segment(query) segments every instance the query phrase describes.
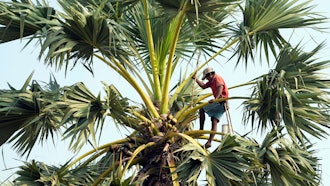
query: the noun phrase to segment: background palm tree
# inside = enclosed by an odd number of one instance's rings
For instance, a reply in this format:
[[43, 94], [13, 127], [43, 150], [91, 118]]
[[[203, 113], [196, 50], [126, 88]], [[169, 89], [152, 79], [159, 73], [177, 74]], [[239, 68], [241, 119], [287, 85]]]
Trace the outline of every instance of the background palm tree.
[[[91, 185], [195, 185], [202, 170], [206, 170], [206, 177], [208, 185], [318, 185], [320, 180], [317, 158], [312, 150], [309, 135], [323, 139], [327, 134], [324, 129], [329, 127], [329, 80], [320, 73], [328, 67], [328, 61], [318, 61], [313, 57], [322, 47], [323, 43], [308, 53], [298, 46], [292, 46], [281, 34], [280, 29], [311, 27], [326, 20], [312, 11], [309, 3], [284, 0], [218, 1], [150, 0], [104, 1], [100, 0], [88, 1], [59, 1], [63, 12], [54, 9], [43, 2], [17, 1], [0, 3], [0, 42], [6, 42], [25, 37], [40, 43], [40, 57], [45, 63], [59, 70], [73, 68], [81, 62], [90, 73], [97, 73], [93, 67], [94, 63], [104, 63], [125, 79], [143, 102], [139, 105], [123, 96], [115, 86], [104, 83], [104, 96], [94, 94], [81, 82], [61, 88], [54, 78], [45, 86], [29, 77], [21, 89], [0, 90], [0, 144], [9, 143], [22, 155], [29, 154], [37, 142], [43, 142], [58, 133], [70, 141], [70, 148], [76, 152], [89, 142], [96, 148], [57, 168], [37, 161], [28, 162], [17, 171], [16, 184]], [[211, 152], [202, 147], [196, 139], [203, 139], [213, 131], [192, 131], [192, 122], [197, 118], [196, 111], [207, 104], [205, 100], [210, 96], [193, 87], [192, 75], [226, 52], [231, 52], [232, 59], [247, 66], [252, 63], [258, 53], [265, 54], [267, 63], [275, 63], [275, 68], [245, 84], [231, 87], [253, 85], [252, 96], [229, 99], [244, 99], [245, 117], [244, 124], [251, 124], [267, 134], [261, 144], [246, 135], [226, 135], [220, 132], [214, 132], [224, 136], [215, 150]], [[97, 146], [98, 135], [109, 117], [113, 119], [114, 125], [127, 128], [130, 132], [128, 137]], [[198, 68], [188, 68], [197, 63]]]

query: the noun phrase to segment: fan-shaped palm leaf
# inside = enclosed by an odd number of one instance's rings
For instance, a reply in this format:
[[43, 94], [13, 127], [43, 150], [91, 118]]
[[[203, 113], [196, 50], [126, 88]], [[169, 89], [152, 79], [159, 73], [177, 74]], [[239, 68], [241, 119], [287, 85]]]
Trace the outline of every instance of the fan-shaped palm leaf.
[[[60, 107], [54, 108], [51, 103], [60, 93], [56, 87], [52, 90], [44, 90], [38, 82], [34, 81], [30, 89], [26, 89], [27, 83], [31, 80], [32, 74], [26, 82], [26, 83], [21, 90], [15, 90], [1, 91], [0, 106], [1, 110], [0, 119], [2, 135], [1, 140], [1, 145], [11, 137], [10, 142], [16, 141], [15, 146], [19, 152], [23, 154], [27, 152], [29, 153], [38, 140], [43, 141], [47, 139], [50, 135], [53, 139], [53, 135], [57, 133], [60, 127], [59, 122], [63, 114]], [[17, 133], [13, 136], [12, 136], [15, 132]], [[57, 86], [55, 80], [55, 86]]]
[[60, 185], [87, 185], [93, 182], [93, 177], [95, 174], [90, 167], [86, 167], [74, 169], [67, 171], [65, 168], [67, 164], [62, 165], [64, 166], [57, 167], [53, 166], [49, 166], [41, 162], [37, 162], [32, 159], [32, 163], [24, 162], [25, 165], [19, 167], [19, 169], [17, 172], [18, 176], [15, 180], [15, 184], [20, 185], [53, 185], [51, 186]]
[[[202, 167], [205, 167], [207, 180], [209, 185], [229, 185], [236, 182], [243, 182], [244, 175], [245, 170], [249, 170], [251, 165], [249, 162], [255, 157], [255, 153], [246, 147], [252, 147], [257, 145], [253, 142], [239, 137], [226, 135], [223, 139], [220, 144], [215, 151], [209, 153], [201, 152], [190, 144], [183, 146], [180, 150], [186, 152], [190, 152], [178, 167], [179, 177], [182, 181], [189, 183], [196, 183], [198, 177], [201, 171]], [[184, 172], [184, 170], [188, 170], [189, 166], [194, 171]]]
[[215, 151], [211, 153], [207, 159], [206, 168], [207, 174], [208, 184], [213, 185], [230, 185], [230, 183], [239, 182], [243, 181], [244, 175], [243, 177], [245, 171], [250, 169], [251, 166], [248, 160], [254, 158], [254, 153], [250, 151], [246, 147], [254, 146], [255, 144], [251, 141], [245, 139], [241, 139], [235, 136], [226, 135], [220, 144]]
[[100, 4], [103, 6], [94, 7], [92, 6], [85, 7], [78, 2], [62, 1], [60, 3], [66, 14], [61, 14], [61, 18], [58, 19], [59, 24], [51, 28], [44, 42], [41, 43], [42, 47], [40, 55], [47, 51], [46, 62], [50, 65], [54, 65], [59, 69], [63, 66], [67, 68], [70, 59], [74, 60], [73, 66], [79, 61], [81, 61], [89, 71], [93, 72], [93, 54], [99, 52], [105, 55], [117, 56], [119, 59], [124, 56], [129, 56], [125, 49], [129, 44], [123, 35], [126, 35], [124, 27], [118, 22], [113, 21], [117, 17], [115, 7], [111, 7], [110, 12], [103, 12], [104, 10], [105, 3]]
[[322, 75], [322, 70], [328, 66], [329, 61], [317, 62], [310, 58], [319, 50], [321, 46], [308, 53], [303, 52], [298, 48], [287, 47], [282, 50], [278, 59], [276, 68], [268, 74], [263, 76], [258, 80], [258, 84], [252, 95], [252, 99], [244, 103], [247, 111], [246, 117], [246, 121], [251, 120], [253, 126], [255, 121], [258, 121], [258, 128], [265, 129], [270, 125], [275, 126], [284, 125], [293, 139], [299, 139], [302, 143], [306, 138], [304, 132], [317, 137], [322, 137], [327, 133], [321, 126], [329, 128], [329, 116], [327, 108], [330, 102], [327, 96], [330, 85], [330, 80], [326, 77]]
[[38, 37], [43, 34], [41, 33], [46, 31], [47, 27], [47, 21], [52, 20], [55, 13], [55, 10], [47, 5], [46, 5], [43, 0], [43, 4], [38, 3], [34, 4], [30, 1], [25, 1], [21, 1], [5, 2], [0, 2], [0, 25], [4, 25], [0, 27], [0, 43], [8, 42], [14, 40], [28, 36], [34, 35], [34, 37]]
[[271, 177], [273, 185], [314, 185], [318, 185], [319, 180], [320, 178], [317, 174], [317, 158], [313, 156], [313, 151], [308, 150], [301, 146], [292, 143], [285, 139], [284, 135], [279, 134], [284, 127], [280, 127], [280, 128], [272, 130], [269, 134], [267, 134], [263, 142], [258, 151], [258, 155], [262, 164], [264, 165], [263, 178], [267, 180], [269, 175]]
[[245, 2], [245, 7], [243, 11], [244, 20], [235, 30], [235, 38], [239, 37], [240, 41], [237, 45], [234, 55], [238, 56], [237, 64], [240, 59], [244, 59], [246, 64], [249, 57], [254, 58], [254, 54], [253, 50], [256, 46], [260, 45], [260, 51], [264, 51], [267, 59], [269, 59], [269, 48], [275, 57], [276, 53], [278, 48], [282, 48], [287, 42], [280, 33], [280, 29], [289, 28], [297, 28], [315, 25], [326, 20], [325, 18], [320, 16], [316, 13], [311, 12], [311, 6], [308, 5], [309, 1], [298, 4], [297, 0], [292, 1], [286, 0], [273, 1], [273, 0], [249, 0]]
[[92, 138], [94, 143], [96, 143], [95, 135], [98, 130], [102, 130], [104, 122], [106, 116], [110, 116], [116, 121], [123, 126], [127, 126], [133, 128], [137, 128], [136, 122], [125, 113], [128, 112], [128, 104], [127, 99], [122, 97], [118, 91], [114, 86], [107, 86], [105, 83], [105, 89], [107, 94], [105, 98], [105, 101], [101, 100], [100, 95], [96, 97], [91, 93], [85, 85], [81, 83], [75, 85], [64, 89], [64, 94], [65, 98], [63, 102], [56, 103], [59, 105], [65, 105], [67, 109], [63, 118], [62, 123], [66, 123], [70, 125], [68, 129], [65, 132], [65, 138], [71, 137], [71, 147], [76, 150], [80, 149], [83, 144], [86, 143], [90, 136]]

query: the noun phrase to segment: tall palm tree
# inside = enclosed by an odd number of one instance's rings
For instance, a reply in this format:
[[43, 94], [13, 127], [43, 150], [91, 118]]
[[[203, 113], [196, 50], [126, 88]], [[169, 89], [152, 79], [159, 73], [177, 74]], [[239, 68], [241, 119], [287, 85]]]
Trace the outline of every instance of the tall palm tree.
[[[280, 29], [315, 27], [326, 19], [313, 12], [309, 2], [282, 0], [249, 0], [243, 1], [225, 0], [190, 1], [184, 0], [73, 0], [58, 1], [62, 12], [47, 5], [44, 1], [35, 3], [25, 0], [8, 2], [0, 2], [0, 43], [23, 38], [29, 39], [28, 44], [35, 39], [40, 45], [40, 60], [58, 70], [73, 68], [80, 62], [92, 73], [98, 73], [93, 67], [94, 63], [104, 63], [126, 80], [142, 101], [140, 105], [132, 102], [111, 85], [104, 83], [104, 97], [94, 95], [81, 81], [71, 86], [60, 87], [54, 78], [45, 86], [29, 77], [21, 89], [0, 90], [0, 144], [9, 143], [22, 155], [28, 155], [37, 142], [44, 142], [58, 133], [69, 140], [71, 150], [78, 151], [87, 143], [93, 143], [96, 148], [58, 167], [47, 165], [39, 161], [26, 162], [17, 172], [16, 184], [41, 185], [196, 185], [203, 169], [206, 173], [206, 180], [209, 185], [318, 185], [320, 180], [318, 160], [308, 139], [309, 135], [321, 138], [328, 136], [324, 128], [329, 128], [329, 95], [330, 81], [320, 73], [328, 67], [329, 61], [318, 62], [313, 56], [322, 48], [323, 43], [308, 53], [299, 46], [292, 46], [281, 33]], [[243, 124], [250, 124], [267, 133], [261, 144], [246, 135], [233, 135], [205, 130], [192, 130], [192, 122], [197, 119], [197, 110], [208, 104], [205, 100], [210, 96], [193, 86], [192, 76], [217, 57], [231, 51], [233, 59], [248, 66], [253, 62], [257, 54], [264, 55], [268, 63], [274, 63], [276, 68], [244, 84], [231, 87], [235, 88], [249, 85], [254, 87], [250, 97], [232, 97], [228, 99], [243, 99], [244, 117]], [[116, 126], [128, 128], [132, 133], [125, 138], [97, 146], [97, 136], [110, 116]], [[212, 153], [197, 142], [212, 133], [224, 136], [214, 139], [219, 145]], [[186, 67], [197, 63], [198, 67], [194, 70]]]

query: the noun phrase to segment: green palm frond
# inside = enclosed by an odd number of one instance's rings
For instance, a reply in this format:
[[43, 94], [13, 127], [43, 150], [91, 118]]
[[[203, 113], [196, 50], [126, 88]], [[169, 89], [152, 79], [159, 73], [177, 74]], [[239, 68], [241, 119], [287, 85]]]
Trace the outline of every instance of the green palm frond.
[[[179, 174], [179, 179], [186, 183], [192, 184], [196, 182], [204, 166], [205, 168], [208, 185], [229, 185], [237, 183], [242, 183], [246, 181], [244, 179], [245, 171], [252, 169], [251, 161], [257, 154], [250, 150], [252, 148], [257, 145], [255, 142], [242, 138], [235, 136], [226, 135], [221, 142], [217, 149], [210, 153], [201, 152], [195, 147], [191, 144], [187, 144], [180, 149], [187, 154], [186, 157], [179, 166], [177, 170]], [[187, 172], [186, 170], [192, 170]]]
[[[140, 0], [58, 0], [62, 12], [54, 10], [43, 1], [34, 4], [29, 0], [13, 1], [9, 3], [0, 2], [0, 43], [30, 36], [27, 45], [36, 39], [41, 46], [39, 58], [57, 70], [73, 68], [80, 62], [90, 71], [94, 72], [95, 57], [123, 78], [130, 86], [125, 92], [135, 91], [142, 100], [142, 105], [124, 97], [114, 85], [103, 82], [103, 97], [96, 95], [81, 82], [61, 88], [52, 76], [49, 83], [45, 85], [31, 79], [32, 74], [19, 91], [10, 85], [8, 90], [0, 90], [0, 146], [9, 141], [20, 154], [29, 153], [36, 143], [52, 138], [62, 129], [61, 137], [69, 142], [69, 148], [78, 151], [87, 143], [91, 143], [94, 148], [75, 159], [59, 166], [50, 166], [34, 160], [19, 167], [15, 181], [19, 185], [153, 185], [197, 185], [202, 173], [206, 172], [205, 182], [209, 185], [318, 185], [320, 180], [318, 165], [308, 138], [313, 137], [321, 138], [327, 135], [325, 128], [329, 128], [330, 79], [322, 74], [329, 66], [329, 61], [317, 62], [314, 56], [323, 47], [323, 43], [310, 52], [304, 52], [298, 47], [291, 47], [281, 33], [284, 28], [313, 28], [316, 24], [323, 23], [325, 19], [312, 11], [309, 0], [303, 2], [296, 0]], [[255, 83], [250, 97], [237, 96], [228, 99], [244, 99], [244, 121], [264, 132], [269, 130], [261, 144], [247, 136], [229, 135], [214, 131], [191, 131], [197, 110], [208, 104], [204, 99], [213, 94], [203, 94], [191, 77], [198, 71], [229, 52], [240, 61], [245, 60], [245, 66], [260, 50], [260, 55], [265, 55], [268, 63], [271, 55], [276, 56], [275, 67], [267, 73], [237, 87]], [[101, 135], [114, 132], [103, 128], [108, 122], [116, 127], [128, 129], [131, 133], [126, 138], [100, 145]], [[200, 135], [212, 134], [222, 135], [222, 139], [213, 139], [219, 145], [213, 152], [203, 148], [198, 140], [208, 138]], [[107, 82], [113, 80], [111, 71]], [[236, 44], [236, 49], [228, 50]]]
[[317, 159], [314, 155], [313, 151], [304, 148], [304, 147], [294, 144], [285, 138], [284, 135], [279, 134], [284, 127], [280, 127], [280, 128], [272, 130], [265, 138], [263, 142], [258, 151], [258, 155], [262, 164], [264, 165], [264, 173], [263, 177], [269, 180], [268, 176], [271, 176], [272, 184], [276, 186], [279, 185], [319, 185], [320, 178], [317, 173], [318, 170]]
[[120, 123], [123, 126], [125, 126], [136, 129], [137, 127], [137, 123], [136, 118], [130, 115], [130, 112], [135, 110], [134, 109], [130, 107], [128, 102], [128, 98], [124, 98], [118, 90], [117, 88], [112, 85], [107, 85], [106, 83], [102, 83], [104, 84], [104, 90], [106, 93], [105, 100], [106, 98], [105, 104], [108, 107], [109, 111], [107, 114], [113, 118], [116, 123]]
[[[30, 153], [30, 152], [38, 140], [42, 142], [47, 140], [49, 136], [52, 138], [59, 132], [60, 124], [59, 126], [60, 120], [63, 114], [60, 107], [54, 108], [51, 103], [57, 99], [60, 93], [56, 86], [58, 86], [54, 80], [52, 83], [52, 89], [43, 89], [41, 85], [34, 80], [29, 89], [1, 91], [0, 105], [0, 113], [1, 141], [1, 145], [10, 138], [9, 142], [15, 142], [14, 146], [21, 154]], [[31, 75], [27, 81], [30, 81]], [[27, 88], [26, 85], [22, 86]]]
[[40, 168], [35, 161], [30, 162], [32, 163], [25, 162], [25, 165], [24, 165], [19, 168], [21, 169], [17, 171], [18, 176], [15, 180], [15, 181], [17, 184], [36, 185], [40, 185], [40, 186], [44, 185], [42, 182], [38, 181], [40, 179], [41, 175], [41, 170]]
[[14, 180], [16, 185], [31, 185], [35, 186], [40, 185], [40, 186], [45, 185], [78, 185], [82, 186], [91, 184], [93, 180], [93, 176], [95, 176], [95, 172], [92, 171], [89, 166], [81, 168], [69, 170], [69, 171], [65, 170], [66, 164], [62, 166], [57, 167], [53, 166], [49, 166], [41, 162], [37, 162], [33, 159], [32, 162], [24, 162], [24, 165], [19, 167], [19, 169], [17, 172], [18, 177]]
[[41, 43], [42, 49], [41, 47], [40, 58], [43, 53], [47, 53], [45, 60], [48, 65], [54, 65], [57, 69], [61, 69], [64, 66], [66, 70], [69, 65], [69, 60], [73, 60], [72, 68], [74, 67], [78, 61], [82, 62], [87, 69], [91, 72], [93, 72], [93, 53], [100, 53], [107, 56], [116, 56], [117, 59], [124, 58], [130, 55], [125, 48], [129, 46], [129, 44], [124, 36], [127, 31], [121, 23], [115, 21], [117, 15], [114, 7], [111, 7], [110, 12], [104, 12], [105, 3], [101, 4], [102, 6], [95, 7], [91, 6], [85, 7], [76, 1], [61, 1], [60, 3], [65, 11], [58, 20], [59, 24], [55, 25], [50, 29], [45, 41]]
[[[196, 148], [193, 144], [189, 143], [180, 148], [182, 158], [181, 157], [182, 161], [177, 168], [178, 178], [179, 181], [185, 184], [192, 185], [196, 184], [200, 174], [203, 169], [203, 161], [205, 160], [205, 156], [203, 156], [204, 152], [200, 152], [198, 148]], [[186, 171], [189, 170], [191, 171]]]
[[310, 1], [307, 1], [300, 3], [296, 0], [291, 1], [287, 0], [281, 0], [277, 1], [269, 0], [249, 0], [245, 2], [245, 7], [243, 11], [244, 20], [234, 31], [235, 38], [240, 38], [240, 42], [237, 44], [234, 55], [238, 56], [237, 64], [240, 59], [244, 59], [246, 64], [249, 57], [254, 58], [254, 51], [255, 47], [260, 46], [260, 51], [264, 51], [265, 56], [269, 61], [269, 49], [273, 54], [275, 56], [277, 56], [277, 51], [283, 47], [287, 42], [280, 32], [280, 29], [309, 27], [312, 27], [325, 21], [327, 19], [311, 11], [312, 7], [309, 5]]
[[96, 142], [95, 137], [98, 128], [102, 126], [104, 122], [104, 116], [108, 109], [100, 99], [100, 96], [96, 97], [93, 95], [83, 83], [78, 83], [70, 87], [64, 88], [64, 94], [65, 98], [63, 103], [58, 103], [64, 105], [68, 108], [62, 121], [63, 124], [67, 123], [71, 126], [64, 132], [65, 138], [71, 137], [70, 147], [75, 150], [80, 149], [87, 141], [91, 136], [94, 143]]
[[91, 137], [94, 143], [96, 143], [95, 137], [97, 132], [102, 130], [105, 120], [106, 116], [111, 116], [118, 125], [136, 129], [138, 128], [137, 123], [138, 121], [129, 115], [129, 106], [126, 98], [122, 97], [116, 88], [112, 85], [109, 86], [105, 84], [104, 89], [106, 93], [105, 100], [101, 100], [100, 95], [98, 97], [94, 96], [92, 92], [82, 83], [78, 83], [72, 86], [64, 88], [64, 94], [65, 98], [63, 102], [56, 103], [59, 105], [64, 105], [67, 109], [63, 118], [62, 123], [69, 125], [69, 126], [65, 132], [65, 138], [71, 138], [70, 147], [75, 150], [80, 149], [87, 141]]
[[251, 121], [254, 127], [256, 120], [258, 129], [264, 130], [270, 126], [275, 126], [284, 125], [293, 139], [298, 139], [303, 142], [306, 138], [304, 133], [320, 138], [327, 134], [323, 127], [329, 128], [329, 114], [327, 109], [330, 103], [329, 98], [325, 95], [329, 94], [330, 80], [321, 72], [330, 65], [328, 61], [321, 62], [317, 62], [312, 58], [322, 45], [320, 45], [310, 52], [303, 52], [297, 47], [295, 48], [287, 47], [282, 50], [277, 61], [277, 67], [268, 74], [263, 76], [257, 80], [258, 84], [255, 88], [251, 100], [244, 102], [246, 111], [245, 121]]
[[[9, 84], [10, 90], [0, 90], [0, 114], [0, 125], [1, 132], [0, 139], [0, 145], [4, 144], [12, 135], [22, 127], [22, 124], [26, 118], [24, 117], [25, 116], [17, 118], [13, 113], [13, 117], [9, 115], [8, 111], [12, 111], [13, 107], [12, 109], [13, 101], [16, 99], [13, 97], [13, 93], [17, 93], [20, 91], [18, 91], [13, 87]], [[31, 81], [33, 73], [27, 78], [22, 88], [19, 90], [22, 92], [26, 90]]]
[[213, 185], [229, 185], [232, 183], [239, 182], [243, 181], [244, 175], [243, 177], [245, 171], [250, 169], [250, 164], [248, 160], [255, 156], [254, 153], [249, 150], [245, 147], [250, 147], [256, 145], [250, 141], [245, 139], [241, 139], [235, 136], [226, 135], [220, 144], [215, 151], [214, 151], [208, 156], [206, 165], [206, 169], [208, 184]]
[[43, 2], [43, 4], [38, 3], [33, 5], [32, 1], [25, 1], [21, 0], [23, 1], [1, 2], [0, 3], [0, 43], [8, 42], [14, 40], [28, 36], [39, 37], [44, 32], [46, 32], [47, 26], [47, 21], [52, 20], [55, 13], [55, 10]]

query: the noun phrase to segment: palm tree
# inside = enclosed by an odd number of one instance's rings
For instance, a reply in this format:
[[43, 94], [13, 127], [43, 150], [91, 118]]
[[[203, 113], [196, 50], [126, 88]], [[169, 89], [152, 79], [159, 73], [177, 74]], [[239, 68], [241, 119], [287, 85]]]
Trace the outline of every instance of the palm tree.
[[[201, 173], [205, 169], [207, 185], [318, 185], [320, 181], [318, 160], [308, 139], [310, 135], [321, 139], [327, 136], [325, 128], [329, 128], [329, 96], [330, 80], [320, 73], [328, 67], [329, 61], [318, 62], [314, 57], [324, 44], [307, 53], [299, 46], [292, 46], [281, 33], [281, 29], [313, 27], [323, 22], [325, 18], [313, 12], [309, 2], [282, 0], [251, 0], [243, 1], [225, 0], [192, 1], [180, 0], [72, 0], [59, 1], [62, 12], [48, 6], [44, 1], [35, 3], [25, 0], [8, 2], [0, 2], [0, 43], [23, 38], [38, 42], [40, 46], [40, 60], [58, 70], [73, 68], [80, 62], [92, 73], [97, 73], [93, 68], [94, 63], [104, 63], [125, 79], [140, 98], [142, 103], [138, 104], [125, 97], [112, 85], [104, 84], [104, 97], [94, 95], [81, 81], [71, 86], [60, 87], [54, 78], [45, 86], [29, 77], [21, 89], [0, 90], [0, 144], [9, 143], [22, 155], [28, 155], [37, 142], [44, 142], [58, 133], [69, 141], [71, 150], [77, 151], [88, 143], [94, 144], [95, 148], [76, 159], [70, 161], [59, 167], [47, 165], [39, 161], [26, 162], [17, 172], [15, 184], [24, 185], [196, 185]], [[233, 135], [205, 130], [192, 130], [192, 123], [197, 117], [197, 110], [208, 104], [205, 100], [210, 96], [193, 86], [192, 75], [226, 52], [232, 52], [231, 58], [247, 66], [252, 63], [258, 53], [265, 56], [267, 62], [276, 64], [269, 72], [243, 84], [231, 87], [252, 86], [253, 90], [250, 97], [232, 97], [228, 99], [242, 99], [245, 111], [243, 124], [255, 126], [267, 134], [261, 144], [247, 135]], [[107, 118], [112, 118], [116, 127], [126, 127], [131, 133], [128, 137], [97, 146], [98, 131], [102, 131]], [[213, 139], [220, 143], [212, 153], [197, 142], [212, 133], [222, 135], [223, 139]], [[188, 68], [196, 64], [198, 68]], [[179, 76], [179, 81], [173, 79]]]

